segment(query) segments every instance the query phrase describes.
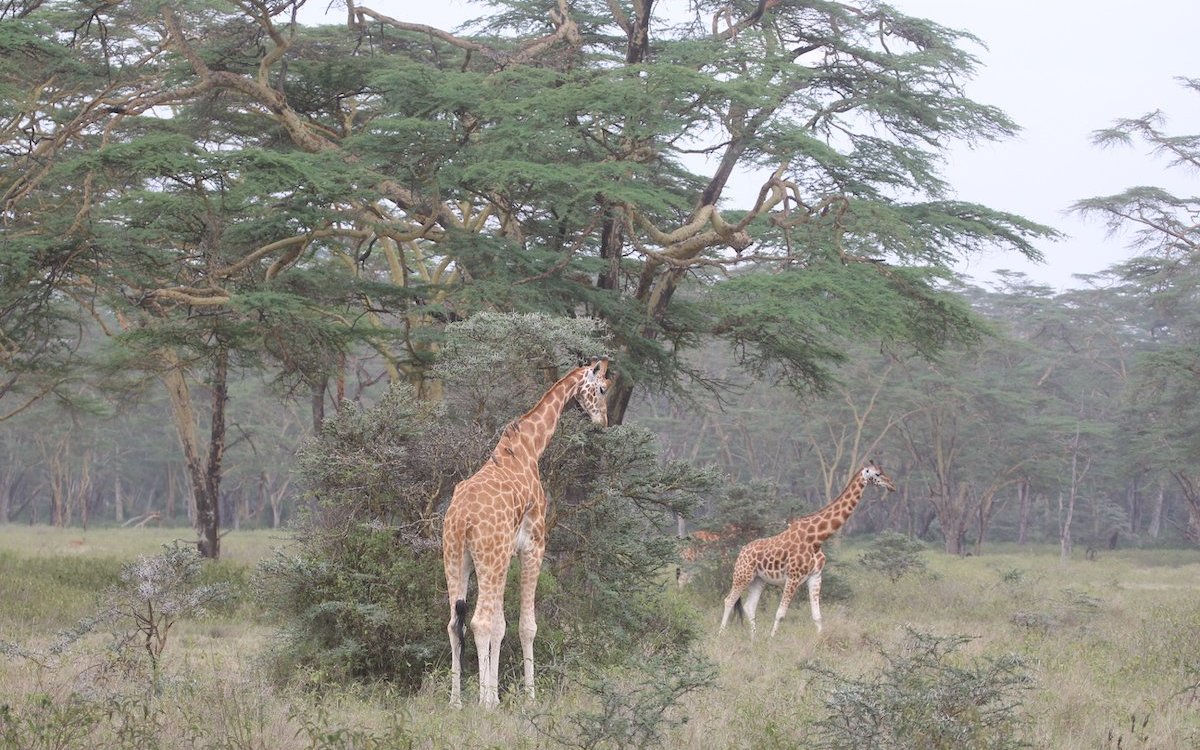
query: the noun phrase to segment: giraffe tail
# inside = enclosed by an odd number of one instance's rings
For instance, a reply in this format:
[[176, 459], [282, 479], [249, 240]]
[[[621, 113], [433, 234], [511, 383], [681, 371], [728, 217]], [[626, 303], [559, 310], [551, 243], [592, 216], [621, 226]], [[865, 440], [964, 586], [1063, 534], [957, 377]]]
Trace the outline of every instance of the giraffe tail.
[[455, 601], [454, 610], [454, 631], [460, 648], [464, 645], [465, 639], [465, 622], [467, 611], [467, 602], [461, 598]]
[[741, 597], [739, 597], [734, 604], [734, 610], [738, 618], [739, 622], [744, 621], [745, 616]]

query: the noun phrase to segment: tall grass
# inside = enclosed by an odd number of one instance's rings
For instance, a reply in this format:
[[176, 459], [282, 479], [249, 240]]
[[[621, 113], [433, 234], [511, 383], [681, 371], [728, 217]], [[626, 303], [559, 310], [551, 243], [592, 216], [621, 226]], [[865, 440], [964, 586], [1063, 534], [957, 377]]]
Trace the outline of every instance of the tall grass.
[[[1013, 656], [1021, 665], [1029, 687], [1015, 696], [1020, 742], [1036, 748], [1191, 748], [1200, 746], [1200, 552], [1193, 550], [1122, 550], [1061, 564], [1056, 548], [995, 547], [978, 557], [957, 558], [926, 552], [926, 571], [892, 580], [855, 562], [864, 545], [843, 542], [832, 556], [848, 595], [823, 601], [824, 631], [817, 633], [802, 596], [793, 605], [775, 638], [748, 639], [748, 628], [735, 626], [717, 636], [724, 582], [677, 591], [678, 605], [692, 609], [707, 634], [703, 647], [718, 669], [713, 686], [681, 695], [675, 721], [663, 724], [660, 744], [673, 748], [801, 748], [818, 746], [820, 722], [838, 708], [829, 699], [831, 685], [876, 685], [882, 695], [888, 663], [903, 653], [913, 631], [962, 643], [946, 660], [947, 675]], [[597, 714], [602, 700], [570, 680], [557, 692], [546, 690], [531, 707], [511, 685], [501, 711], [485, 716], [472, 706], [457, 712], [446, 708], [445, 676], [434, 674], [416, 697], [402, 699], [382, 686], [350, 687], [310, 682], [302, 690], [269, 683], [261, 659], [275, 636], [243, 582], [254, 564], [287, 539], [275, 532], [233, 532], [222, 541], [229, 558], [206, 573], [232, 583], [238, 601], [199, 620], [181, 620], [160, 660], [164, 678], [155, 693], [131, 677], [122, 690], [109, 683], [104, 703], [87, 702], [97, 696], [96, 660], [106, 652], [103, 643], [81, 644], [86, 658], [47, 667], [16, 656], [0, 660], [0, 747], [150, 747], [305, 748], [622, 746], [620, 736], [593, 739], [566, 730]], [[148, 529], [63, 530], [0, 526], [0, 641], [45, 644], [88, 613], [101, 589], [116, 582], [122, 564], [191, 532]], [[759, 608], [764, 618], [773, 615], [778, 595], [769, 589]]]

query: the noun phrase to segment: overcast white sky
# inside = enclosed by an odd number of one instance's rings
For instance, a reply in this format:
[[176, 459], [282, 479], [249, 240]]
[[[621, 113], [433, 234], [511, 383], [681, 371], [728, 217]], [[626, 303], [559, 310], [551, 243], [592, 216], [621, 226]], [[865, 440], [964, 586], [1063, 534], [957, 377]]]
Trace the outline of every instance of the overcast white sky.
[[[1040, 246], [1047, 262], [1032, 265], [1011, 254], [994, 253], [971, 261], [960, 269], [985, 284], [995, 269], [1011, 268], [1059, 289], [1078, 286], [1073, 274], [1097, 272], [1130, 256], [1123, 237], [1107, 237], [1099, 222], [1085, 222], [1066, 211], [1078, 199], [1115, 193], [1134, 185], [1160, 185], [1189, 196], [1196, 193], [1197, 176], [1166, 170], [1164, 161], [1152, 159], [1143, 149], [1099, 149], [1090, 143], [1091, 133], [1117, 120], [1161, 109], [1168, 115], [1167, 130], [1177, 134], [1200, 132], [1200, 95], [1189, 93], [1173, 79], [1178, 76], [1200, 77], [1200, 3], [1195, 0], [1143, 0], [1133, 3], [1108, 0], [892, 0], [901, 11], [975, 34], [988, 46], [973, 50], [981, 65], [967, 92], [975, 100], [1001, 108], [1023, 129], [1014, 139], [973, 149], [953, 148], [944, 173], [959, 198], [1011, 212], [1053, 227], [1067, 235], [1065, 239]], [[399, 19], [428, 24], [449, 30], [485, 7], [462, 0], [364, 0], [360, 4]], [[324, 22], [342, 23], [344, 10], [336, 8]], [[680, 0], [659, 0], [659, 11], [681, 5]], [[305, 23], [321, 23], [310, 14], [327, 4], [307, 8]]]

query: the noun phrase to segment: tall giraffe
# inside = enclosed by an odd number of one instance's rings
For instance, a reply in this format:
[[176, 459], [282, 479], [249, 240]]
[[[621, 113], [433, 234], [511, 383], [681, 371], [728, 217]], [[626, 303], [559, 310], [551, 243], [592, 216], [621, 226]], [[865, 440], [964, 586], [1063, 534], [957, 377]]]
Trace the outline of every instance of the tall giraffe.
[[489, 459], [474, 475], [457, 484], [443, 522], [443, 558], [451, 615], [448, 627], [452, 653], [451, 706], [461, 707], [461, 658], [465, 635], [466, 599], [469, 575], [475, 571], [478, 595], [470, 625], [478, 652], [480, 705], [493, 709], [498, 703], [499, 649], [506, 629], [503, 601], [509, 565], [514, 554], [521, 556], [519, 632], [524, 660], [524, 683], [528, 697], [534, 698], [533, 643], [537, 628], [535, 617], [535, 591], [546, 540], [546, 498], [541, 482], [538, 461], [553, 436], [564, 406], [574, 397], [595, 424], [607, 426], [607, 358], [595, 358], [587, 365], [575, 368], [551, 387], [533, 408], [507, 425]]
[[731, 613], [736, 607], [740, 614], [742, 610], [741, 595], [746, 592], [745, 611], [750, 624], [752, 640], [755, 634], [755, 616], [759, 597], [767, 584], [784, 586], [771, 634], [774, 636], [799, 586], [807, 581], [812, 617], [819, 632], [822, 628], [819, 599], [822, 572], [826, 559], [820, 545], [841, 527], [857, 506], [868, 482], [895, 491], [895, 485], [879, 466], [871, 462], [854, 475], [838, 497], [814, 513], [791, 521], [785, 531], [777, 535], [752, 541], [743, 547], [736, 558], [731, 589], [725, 600], [720, 630], [725, 631]]

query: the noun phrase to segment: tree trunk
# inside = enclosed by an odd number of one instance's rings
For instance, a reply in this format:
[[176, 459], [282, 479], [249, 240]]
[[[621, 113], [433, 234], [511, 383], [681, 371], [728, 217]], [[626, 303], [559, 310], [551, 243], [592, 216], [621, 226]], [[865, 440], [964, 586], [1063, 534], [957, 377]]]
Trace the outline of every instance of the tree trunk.
[[1061, 561], [1065, 562], [1070, 559], [1072, 549], [1071, 526], [1074, 508], [1074, 492], [1070, 494], [1071, 499], [1067, 505], [1065, 519], [1063, 516], [1064, 505], [1063, 500], [1063, 493], [1060, 492], [1058, 498], [1059, 506], [1060, 528], [1060, 557]]
[[311, 406], [313, 430], [314, 436], [319, 436], [322, 430], [325, 416], [324, 409], [324, 401], [327, 384], [327, 379], [322, 379], [319, 383], [314, 383], [311, 387]]
[[81, 456], [79, 471], [79, 480], [75, 494], [79, 509], [79, 517], [84, 531], [88, 528], [92, 500], [94, 496], [91, 474], [92, 450], [88, 447]]
[[630, 377], [623, 374], [614, 385], [607, 401], [608, 409], [608, 419], [609, 425], [615, 426], [623, 423], [623, 418], [629, 404], [633, 391], [634, 385]]
[[961, 555], [965, 552], [965, 542], [968, 526], [971, 516], [967, 506], [969, 486], [962, 484], [953, 493], [943, 490], [943, 500], [940, 505], [935, 504], [938, 520], [944, 539], [945, 550], [948, 554]]
[[1186, 538], [1194, 544], [1200, 545], [1200, 483], [1197, 483], [1193, 476], [1182, 471], [1171, 471], [1182, 491], [1188, 515], [1188, 522], [1185, 531]]
[[114, 521], [119, 525], [124, 522], [124, 501], [122, 495], [121, 481], [119, 473], [114, 474]]
[[226, 437], [225, 412], [227, 401], [227, 380], [228, 352], [222, 345], [216, 352], [212, 382], [211, 417], [208, 459], [205, 474], [204, 506], [197, 504], [197, 514], [203, 537], [200, 543], [201, 556], [219, 559], [220, 529], [220, 491], [222, 463]]
[[1028, 479], [1024, 479], [1016, 484], [1018, 499], [1017, 544], [1024, 545], [1028, 543], [1028, 533], [1032, 502], [1031, 497], [1030, 483]]
[[1144, 504], [1141, 492], [1136, 479], [1131, 479], [1126, 482], [1125, 492], [1128, 523], [1128, 531], [1136, 536], [1142, 524], [1142, 518], [1144, 510]]
[[0, 470], [0, 524], [7, 524], [9, 521], [9, 515], [12, 497], [12, 490], [14, 485], [12, 472]]
[[[1080, 440], [1080, 431], [1078, 427], [1070, 445], [1071, 455], [1071, 465], [1070, 484], [1065, 518], [1060, 524], [1060, 555], [1063, 562], [1067, 561], [1070, 557], [1072, 545], [1071, 534], [1071, 524], [1079, 490], [1090, 467], [1091, 458], [1085, 458], [1081, 469], [1080, 464], [1081, 445]], [[1062, 496], [1061, 491], [1059, 496], [1060, 518], [1062, 515]]]
[[1165, 502], [1165, 488], [1160, 480], [1151, 514], [1151, 516], [1147, 531], [1148, 535], [1153, 539], [1158, 539], [1161, 532], [1162, 519]]
[[213, 364], [211, 425], [207, 459], [202, 456], [195, 415], [192, 407], [190, 390], [182, 367], [174, 353], [164, 353], [164, 359], [172, 366], [162, 377], [170, 397], [173, 419], [184, 456], [193, 500], [194, 522], [198, 537], [198, 549], [203, 557], [215, 559], [219, 557], [220, 499], [221, 460], [223, 455], [225, 436], [224, 411], [227, 398], [227, 352], [222, 348], [217, 351]]

